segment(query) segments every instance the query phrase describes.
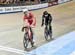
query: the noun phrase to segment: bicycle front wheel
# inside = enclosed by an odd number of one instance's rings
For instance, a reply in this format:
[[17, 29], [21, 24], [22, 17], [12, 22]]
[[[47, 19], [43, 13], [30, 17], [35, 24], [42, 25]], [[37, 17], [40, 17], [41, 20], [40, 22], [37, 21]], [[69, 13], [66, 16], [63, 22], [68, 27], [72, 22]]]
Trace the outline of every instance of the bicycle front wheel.
[[48, 31], [46, 30], [45, 29], [44, 34], [45, 40], [49, 41], [48, 40]]
[[25, 50], [28, 46], [29, 41], [28, 38], [25, 37], [27, 37], [26, 33], [24, 36], [23, 43]]

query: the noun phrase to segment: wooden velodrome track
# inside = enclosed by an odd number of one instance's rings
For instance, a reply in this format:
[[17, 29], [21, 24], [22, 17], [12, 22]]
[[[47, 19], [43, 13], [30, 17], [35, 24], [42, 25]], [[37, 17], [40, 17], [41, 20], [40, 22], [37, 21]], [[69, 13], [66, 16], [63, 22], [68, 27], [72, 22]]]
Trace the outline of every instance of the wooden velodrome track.
[[[34, 30], [36, 38], [35, 36], [36, 44], [37, 48], [39, 46], [46, 43], [45, 39], [44, 38], [43, 33], [44, 27], [41, 27], [41, 18], [42, 12], [46, 10], [50, 13], [52, 14], [53, 20], [52, 24], [53, 32], [53, 38], [56, 39], [57, 37], [72, 31], [75, 30], [75, 1], [71, 1], [71, 2], [66, 3], [51, 7], [43, 9], [32, 11], [32, 12], [35, 16], [36, 17], [37, 25], [35, 29]], [[13, 13], [11, 14], [3, 14], [1, 15], [0, 13], [0, 46], [2, 46], [14, 48], [22, 50], [24, 50], [23, 45], [23, 34], [25, 33], [21, 32], [21, 29], [23, 22], [22, 23], [23, 13]], [[9, 52], [7, 51], [0, 50], [0, 55], [20, 55], [18, 54], [12, 53], [10, 50]]]

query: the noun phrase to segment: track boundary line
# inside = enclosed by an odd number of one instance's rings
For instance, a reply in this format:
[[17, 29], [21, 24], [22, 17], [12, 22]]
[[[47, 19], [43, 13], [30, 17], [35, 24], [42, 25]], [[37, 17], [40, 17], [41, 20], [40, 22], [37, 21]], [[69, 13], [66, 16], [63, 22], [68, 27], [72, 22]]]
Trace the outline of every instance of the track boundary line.
[[5, 47], [0, 45], [0, 50], [6, 51], [14, 53], [21, 54], [23, 55], [27, 53], [26, 51], [21, 50], [9, 47]]

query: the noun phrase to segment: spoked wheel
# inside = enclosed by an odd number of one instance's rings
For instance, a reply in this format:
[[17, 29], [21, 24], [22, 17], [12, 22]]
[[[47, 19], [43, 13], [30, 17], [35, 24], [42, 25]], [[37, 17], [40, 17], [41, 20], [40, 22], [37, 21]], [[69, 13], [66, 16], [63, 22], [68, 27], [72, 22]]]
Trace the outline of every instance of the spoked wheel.
[[27, 49], [29, 41], [28, 39], [28, 35], [26, 34], [24, 35], [23, 44], [25, 49]]

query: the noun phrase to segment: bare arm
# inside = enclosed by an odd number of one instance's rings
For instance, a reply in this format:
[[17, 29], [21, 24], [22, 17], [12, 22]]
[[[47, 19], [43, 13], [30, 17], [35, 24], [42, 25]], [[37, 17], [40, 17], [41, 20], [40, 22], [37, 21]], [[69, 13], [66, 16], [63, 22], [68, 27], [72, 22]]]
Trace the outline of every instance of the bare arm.
[[41, 26], [43, 26], [44, 22], [44, 16], [42, 16], [42, 22]]

